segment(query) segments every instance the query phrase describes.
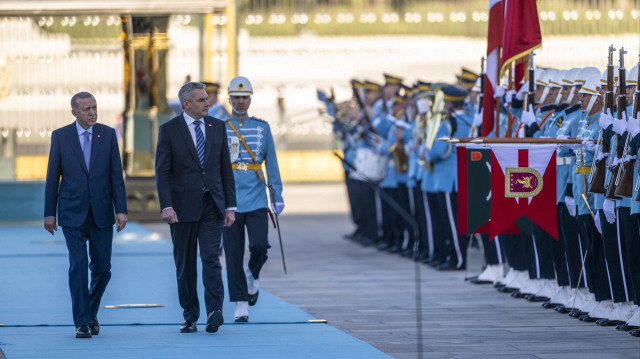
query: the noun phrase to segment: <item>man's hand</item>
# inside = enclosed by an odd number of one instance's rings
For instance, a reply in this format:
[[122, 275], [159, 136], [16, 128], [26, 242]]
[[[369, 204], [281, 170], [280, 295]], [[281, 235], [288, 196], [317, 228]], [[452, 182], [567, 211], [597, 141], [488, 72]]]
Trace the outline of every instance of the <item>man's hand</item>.
[[613, 117], [610, 109], [607, 109], [606, 112], [601, 114], [599, 121], [600, 126], [603, 130], [608, 128], [609, 126], [613, 124]]
[[609, 199], [605, 199], [604, 203], [603, 204], [603, 211], [605, 215], [606, 219], [608, 223], [612, 224], [615, 222], [616, 218], [615, 208], [616, 204], [613, 200]]
[[227, 210], [225, 213], [224, 226], [226, 227], [230, 227], [235, 221], [235, 212], [232, 210]]
[[167, 208], [162, 211], [162, 216], [163, 220], [170, 224], [177, 223], [178, 221], [177, 215], [173, 208]]
[[595, 143], [589, 138], [585, 138], [582, 142], [583, 149], [586, 151], [592, 152], [596, 152], [595, 151], [597, 147], [596, 143]]
[[529, 105], [529, 109], [528, 110], [523, 112], [521, 121], [524, 125], [529, 126], [536, 122], [536, 119], [533, 107], [533, 105]]
[[116, 213], [116, 231], [119, 232], [125, 228], [127, 221], [127, 214], [123, 213]]
[[47, 231], [53, 235], [54, 235], [54, 232], [57, 231], [56, 217], [45, 217], [44, 220], [44, 227]]

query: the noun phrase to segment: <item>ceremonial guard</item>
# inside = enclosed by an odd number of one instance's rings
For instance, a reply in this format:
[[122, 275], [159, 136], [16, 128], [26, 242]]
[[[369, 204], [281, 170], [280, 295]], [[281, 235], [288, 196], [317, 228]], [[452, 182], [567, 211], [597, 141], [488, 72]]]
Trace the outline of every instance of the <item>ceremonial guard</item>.
[[[269, 204], [276, 217], [285, 209], [282, 194], [282, 186], [276, 154], [275, 145], [269, 125], [266, 121], [247, 115], [253, 93], [252, 85], [246, 77], [238, 76], [230, 81], [228, 89], [229, 101], [232, 108], [232, 115], [225, 121], [230, 155], [236, 187], [237, 204], [236, 219], [232, 226], [223, 228], [223, 244], [225, 255], [230, 302], [236, 302], [234, 317], [236, 322], [248, 322], [248, 306], [254, 306], [258, 300], [260, 271], [268, 258], [267, 250], [271, 247], [268, 241]], [[247, 269], [243, 271], [243, 260], [245, 248], [245, 230], [248, 235], [250, 256]], [[266, 179], [262, 166], [266, 167]], [[266, 197], [268, 192], [270, 200]]]
[[208, 101], [210, 105], [208, 116], [222, 120], [229, 118], [229, 114], [227, 110], [223, 104], [219, 102], [219, 97], [220, 85], [217, 83], [207, 82], [203, 82], [205, 85], [205, 90], [208, 95]]

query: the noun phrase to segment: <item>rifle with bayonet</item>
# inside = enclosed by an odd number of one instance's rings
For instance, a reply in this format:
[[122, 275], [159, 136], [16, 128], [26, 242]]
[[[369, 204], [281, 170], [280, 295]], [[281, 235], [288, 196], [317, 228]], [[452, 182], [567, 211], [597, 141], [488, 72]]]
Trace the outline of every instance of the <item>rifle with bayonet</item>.
[[[625, 115], [627, 107], [626, 88], [626, 71], [624, 67], [624, 54], [627, 54], [623, 47], [619, 51], [620, 60], [619, 73], [619, 92], [617, 106], [617, 120], [625, 120], [627, 119], [622, 117]], [[611, 165], [610, 169], [612, 173], [607, 187], [606, 196], [607, 199], [621, 199], [622, 197], [615, 195], [617, 187], [617, 179], [620, 166], [615, 166]], [[620, 134], [616, 134], [616, 145], [615, 150], [617, 158], [623, 158], [623, 147]], [[622, 160], [618, 163], [622, 164]]]
[[[615, 194], [616, 196], [625, 197], [631, 197], [633, 190], [633, 178], [634, 176], [633, 171], [634, 161], [631, 160], [624, 163], [624, 158], [628, 155], [632, 156], [636, 155], [630, 145], [631, 138], [631, 134], [627, 133], [627, 135], [620, 163], [619, 164], [618, 176], [616, 178], [616, 182], [617, 188]], [[640, 86], [636, 86], [636, 90], [633, 97], [633, 104], [631, 117], [635, 117], [640, 109]], [[639, 70], [637, 80], [640, 80], [640, 72]], [[638, 63], [638, 68], [640, 68], [640, 59]]]
[[[589, 178], [589, 187], [588, 192], [592, 193], [601, 194], [605, 194], [606, 162], [607, 158], [605, 157], [598, 159], [598, 150], [602, 153], [609, 153], [609, 144], [602, 140], [604, 129], [600, 127], [596, 151]], [[604, 102], [603, 113], [614, 113], [614, 92], [613, 94], [614, 83], [613, 79], [614, 77], [613, 52], [616, 49], [610, 44], [608, 56], [607, 73], [607, 91], [604, 96]]]

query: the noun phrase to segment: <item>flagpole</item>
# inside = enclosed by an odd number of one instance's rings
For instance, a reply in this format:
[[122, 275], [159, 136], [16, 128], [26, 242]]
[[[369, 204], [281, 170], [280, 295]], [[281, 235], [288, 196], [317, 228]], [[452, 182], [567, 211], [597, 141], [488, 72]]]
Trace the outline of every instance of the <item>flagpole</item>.
[[[444, 142], [453, 143], [493, 144], [520, 144], [524, 143], [539, 144], [580, 144], [584, 141], [581, 139], [567, 139], [545, 138], [516, 138], [494, 137], [478, 137], [474, 138], [470, 137], [457, 137], [453, 138], [447, 137], [442, 137], [437, 139]], [[595, 142], [595, 139], [590, 139], [594, 142]]]

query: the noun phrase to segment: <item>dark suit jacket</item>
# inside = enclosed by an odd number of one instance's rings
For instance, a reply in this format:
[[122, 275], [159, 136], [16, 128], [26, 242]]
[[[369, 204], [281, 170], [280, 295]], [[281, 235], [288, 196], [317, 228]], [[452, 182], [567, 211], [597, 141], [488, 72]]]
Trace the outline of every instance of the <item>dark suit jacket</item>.
[[79, 227], [85, 222], [90, 204], [96, 225], [101, 228], [111, 226], [115, 223], [114, 208], [116, 213], [127, 213], [126, 202], [126, 195], [122, 167], [116, 134], [113, 128], [99, 123], [93, 126], [92, 135], [92, 142], [89, 170], [86, 166], [75, 122], [54, 131], [52, 135], [45, 189], [45, 196], [44, 217], [55, 216], [57, 208], [58, 224], [63, 227]]
[[220, 214], [224, 216], [225, 208], [236, 207], [235, 184], [231, 165], [225, 125], [222, 121], [208, 116], [204, 118], [206, 146], [204, 168], [201, 166], [193, 140], [184, 118], [181, 114], [159, 127], [159, 131], [156, 155], [156, 183], [161, 209], [172, 207], [175, 211], [180, 222], [194, 222], [199, 220], [202, 214], [202, 207], [203, 187], [206, 186], [212, 196]]

